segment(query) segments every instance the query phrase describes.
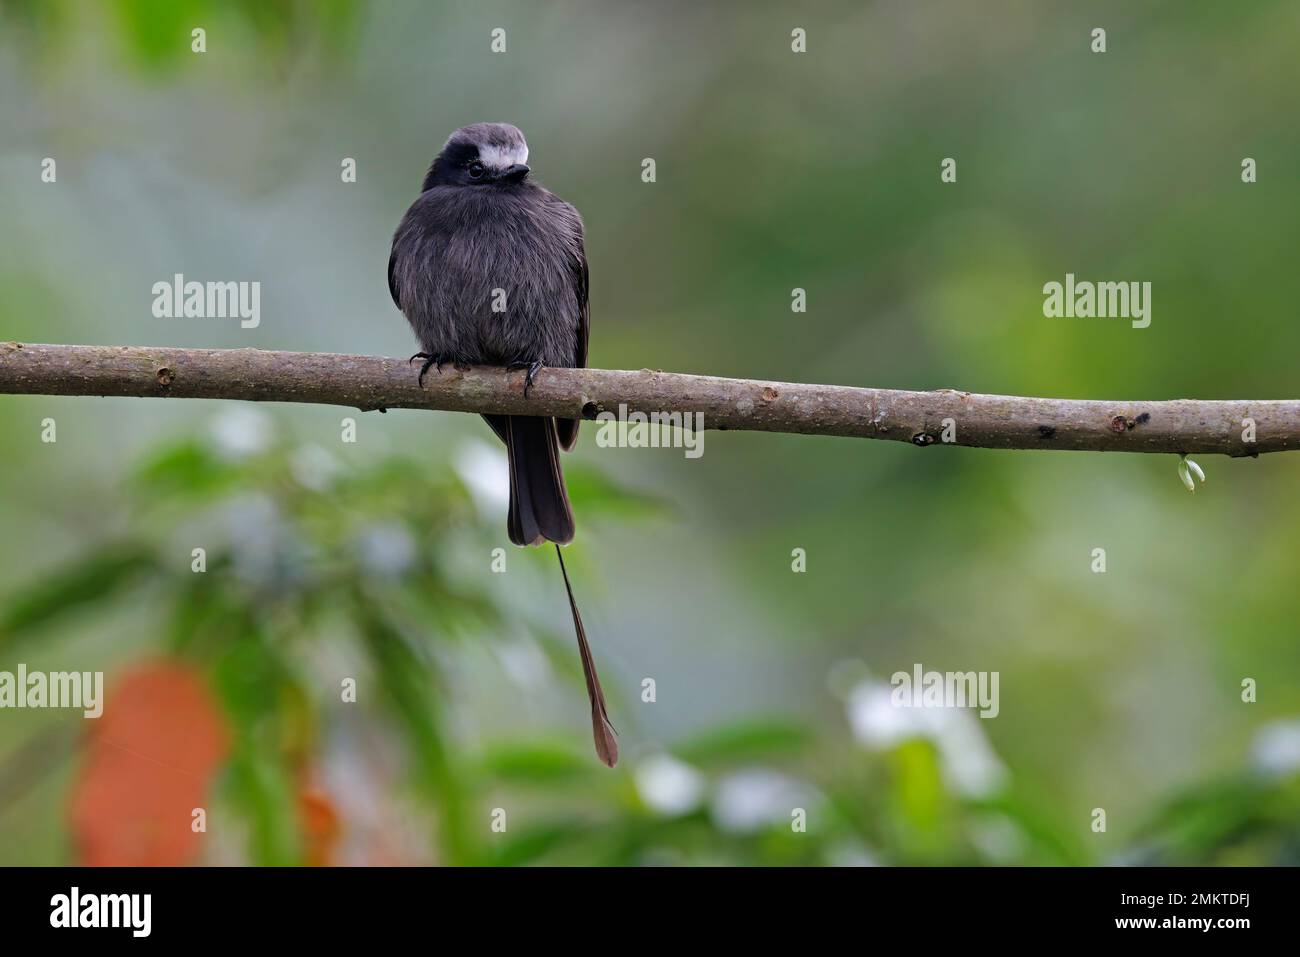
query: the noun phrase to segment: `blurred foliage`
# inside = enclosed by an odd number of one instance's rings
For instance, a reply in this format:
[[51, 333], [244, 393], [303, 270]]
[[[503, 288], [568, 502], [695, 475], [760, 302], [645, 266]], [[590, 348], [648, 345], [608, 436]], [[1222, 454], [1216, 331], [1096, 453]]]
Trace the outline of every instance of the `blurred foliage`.
[[[250, 823], [250, 859], [263, 864], [300, 863], [304, 852], [297, 821], [295, 783], [312, 756], [324, 723], [340, 707], [336, 688], [323, 693], [309, 666], [315, 636], [335, 628], [347, 631], [368, 665], [394, 732], [407, 743], [413, 783], [437, 806], [440, 858], [458, 864], [479, 859], [484, 852], [469, 832], [464, 809], [483, 771], [449, 743], [445, 712], [453, 693], [435, 647], [471, 636], [485, 640], [508, 631], [509, 615], [487, 591], [453, 583], [444, 572], [455, 558], [434, 548], [474, 518], [469, 494], [462, 482], [450, 476], [432, 478], [412, 460], [393, 456], [356, 469], [342, 466], [320, 450], [278, 442], [261, 451], [224, 454], [211, 440], [188, 438], [162, 446], [138, 464], [118, 504], [139, 536], [110, 543], [88, 543], [85, 554], [17, 592], [0, 610], [0, 650], [9, 661], [32, 637], [59, 635], [58, 625], [71, 616], [106, 614], [111, 607], [145, 600], [160, 620], [150, 626], [165, 651], [201, 663], [208, 671], [237, 735], [224, 791]], [[621, 493], [598, 473], [573, 468], [574, 485], [588, 491], [587, 515], [644, 513], [655, 505], [643, 496]], [[180, 545], [182, 529], [203, 529], [204, 556], [192, 559]], [[505, 774], [530, 774], [527, 759]]]
[[[486, 588], [467, 586], [446, 573], [460, 562], [465, 533], [491, 538], [462, 479], [426, 470], [402, 455], [348, 465], [277, 436], [260, 449], [228, 450], [193, 434], [158, 447], [134, 468], [121, 501], [103, 504], [128, 514], [139, 535], [112, 543], [86, 543], [85, 553], [0, 604], [0, 652], [10, 661], [26, 641], [56, 641], [64, 618], [111, 615], [118, 606], [143, 604], [160, 649], [206, 671], [234, 735], [218, 795], [246, 825], [245, 860], [271, 865], [305, 864], [311, 837], [301, 806], [307, 771], [322, 764], [322, 740], [360, 710], [404, 745], [406, 775], [420, 802], [431, 809], [429, 858], [455, 864], [1003, 864], [1084, 863], [1098, 859], [1079, 838], [1058, 832], [1014, 785], [964, 798], [947, 778], [937, 742], [920, 733], [875, 750], [828, 747], [810, 727], [771, 718], [729, 723], [686, 738], [662, 752], [636, 754], [614, 773], [597, 765], [580, 734], [539, 738], [533, 733], [476, 748], [457, 737], [451, 710], [486, 706], [481, 697], [459, 690], [446, 661], [459, 643], [496, 641], [517, 629], [536, 630]], [[1297, 779], [1267, 785], [1254, 778], [1178, 798], [1147, 828], [1138, 855], [1175, 862], [1242, 858], [1295, 863]], [[337, 681], [326, 678], [318, 659], [323, 634], [343, 634], [362, 664], [358, 706], [342, 702]], [[574, 485], [600, 491], [584, 501], [586, 515], [625, 518], [656, 506], [642, 496], [624, 495], [599, 474], [578, 466]], [[491, 832], [485, 812], [495, 801], [531, 809], [501, 835]], [[655, 797], [665, 761], [668, 775], [690, 778], [665, 805]], [[202, 572], [181, 542], [205, 541]], [[792, 801], [808, 814], [807, 832], [791, 828]], [[316, 799], [333, 814], [327, 791]]]
[[1237, 776], [1192, 789], [1162, 807], [1141, 829], [1142, 837], [1128, 859], [1131, 864], [1186, 866], [1195, 865], [1226, 866], [1261, 865], [1300, 866], [1300, 784], [1300, 775], [1290, 774], [1280, 778], [1254, 774]]
[[99, 5], [80, 0], [0, 0], [0, 15], [9, 29], [21, 32], [29, 50], [48, 56], [57, 53], [57, 44], [76, 32], [78, 18], [103, 16], [105, 28], [114, 35], [127, 62], [148, 73], [163, 74], [172, 72], [191, 52], [192, 29], [202, 28], [218, 42], [223, 42], [223, 27], [233, 28], [238, 43], [251, 42], [257, 59], [282, 66], [315, 43], [336, 61], [353, 39], [361, 7], [352, 0], [109, 0]]
[[[1171, 457], [938, 450], [810, 437], [708, 433], [707, 455], [687, 462], [675, 450], [595, 449], [588, 433], [567, 472], [581, 530], [573, 561], [627, 755], [613, 774], [594, 764], [581, 726], [581, 685], [563, 606], [548, 605], [538, 556], [512, 552], [509, 590], [470, 559], [501, 542], [501, 507], [483, 508], [442, 454], [483, 427], [470, 416], [386, 415], [364, 456], [318, 481], [323, 456], [279, 437], [255, 455], [229, 456], [191, 426], [199, 404], [8, 396], [0, 406], [0, 665], [102, 666], [111, 674], [162, 652], [205, 673], [234, 730], [220, 795], [243, 831], [213, 830], [217, 861], [316, 862], [337, 818], [344, 826], [333, 860], [594, 863], [1295, 863], [1295, 755], [1266, 775], [1249, 752], [1261, 734], [1300, 712], [1300, 645], [1294, 639], [1300, 459], [1202, 460], [1211, 482], [1194, 498], [1180, 489]], [[414, 346], [383, 280], [390, 236], [441, 140], [463, 122], [505, 119], [526, 131], [537, 176], [584, 212], [592, 280], [592, 365], [808, 381], [1077, 397], [1285, 397], [1294, 392], [1300, 195], [1287, 171], [1300, 166], [1298, 4], [1101, 0], [1085, 7], [1014, 0], [815, 4], [798, 11], [809, 52], [789, 51], [794, 16], [781, 4], [456, 3], [449, 0], [0, 0], [0, 336], [17, 339], [409, 354]], [[848, 659], [882, 675], [913, 664], [1001, 671], [1005, 707], [978, 731], [1009, 775], [974, 793], [951, 774], [952, 744], [923, 733], [877, 745], [858, 741], [825, 677]], [[0, 857], [40, 863], [66, 855], [64, 725], [13, 713], [0, 726]], [[148, 311], [150, 284], [177, 273], [264, 281], [263, 325], [157, 321]], [[1154, 282], [1153, 326], [1044, 320], [1040, 289], [1064, 275]], [[618, 707], [618, 689], [650, 673], [665, 694], [656, 708]], [[296, 408], [284, 418], [334, 446], [332, 413]], [[807, 801], [808, 834], [766, 816], [776, 801]], [[347, 674], [373, 690], [341, 711], [336, 684]], [[189, 572], [189, 541], [208, 543], [208, 572]], [[37, 183], [45, 156], [58, 157], [58, 186]], [[489, 30], [508, 29], [509, 55], [490, 53]], [[1089, 53], [1089, 30], [1107, 27], [1109, 52]], [[958, 183], [938, 183], [941, 158], [958, 159]], [[43, 417], [59, 419], [58, 444], [36, 438]], [[496, 806], [511, 812], [505, 835], [485, 827]], [[1259, 678], [1258, 703], [1240, 701], [1241, 677]], [[1239, 181], [1242, 157], [1259, 160], [1258, 184]], [[190, 54], [190, 30], [208, 30], [208, 54]], [[1096, 806], [1108, 809], [1109, 834], [1087, 829]], [[790, 313], [791, 288], [807, 289], [808, 313]], [[357, 159], [358, 182], [339, 183], [343, 156]], [[794, 546], [810, 556], [807, 574], [790, 574]], [[643, 157], [657, 158], [658, 182], [640, 182]], [[1108, 549], [1107, 574], [1088, 568], [1096, 546]]]

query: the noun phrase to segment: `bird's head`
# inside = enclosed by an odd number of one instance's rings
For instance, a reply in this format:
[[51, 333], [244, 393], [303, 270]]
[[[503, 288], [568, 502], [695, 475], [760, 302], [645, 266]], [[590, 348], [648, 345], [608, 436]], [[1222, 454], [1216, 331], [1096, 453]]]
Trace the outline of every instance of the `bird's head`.
[[449, 138], [428, 171], [423, 187], [424, 192], [435, 186], [500, 187], [520, 184], [531, 170], [526, 164], [529, 151], [522, 132], [511, 124], [497, 123], [478, 123], [456, 130]]

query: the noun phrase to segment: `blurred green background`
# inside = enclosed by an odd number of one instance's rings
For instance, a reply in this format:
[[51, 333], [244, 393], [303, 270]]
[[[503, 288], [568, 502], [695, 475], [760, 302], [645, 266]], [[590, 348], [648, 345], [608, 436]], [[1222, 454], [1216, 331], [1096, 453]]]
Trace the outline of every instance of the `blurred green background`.
[[[114, 701], [113, 686], [155, 663], [202, 677], [227, 744], [202, 789], [209, 829], [169, 858], [204, 863], [911, 864], [1294, 863], [1300, 860], [1300, 661], [1295, 625], [1300, 457], [1201, 460], [1210, 481], [1193, 497], [1178, 482], [1175, 457], [941, 449], [834, 438], [709, 432], [702, 459], [670, 449], [598, 449], [591, 428], [566, 464], [580, 532], [567, 554], [625, 755], [612, 773], [592, 757], [580, 673], [553, 556], [509, 549], [501, 492], [505, 461], [477, 416], [206, 402], [0, 397], [0, 669], [104, 669], [108, 709], [134, 707], [160, 728], [150, 700]], [[0, 339], [40, 342], [256, 348], [408, 355], [416, 346], [385, 285], [390, 236], [441, 143], [460, 124], [497, 119], [523, 128], [537, 177], [584, 213], [592, 281], [591, 364], [785, 380], [1095, 398], [1291, 398], [1300, 344], [1296, 3], [839, 2], [795, 12], [776, 4], [273, 2], [2, 0], [0, 26]], [[94, 797], [95, 729], [70, 711], [0, 711], [0, 864], [95, 862], [106, 835], [137, 848], [191, 820], [143, 812], [121, 835], [142, 773], [122, 757], [118, 803]], [[1153, 324], [1141, 332], [1120, 321], [1043, 318], [1041, 287], [1064, 276], [1153, 282]], [[925, 668], [1000, 672], [1001, 713], [901, 712], [887, 704], [889, 674]], [[261, 281], [262, 322], [155, 319], [150, 287], [179, 271], [191, 279]], [[957, 184], [938, 182], [943, 157], [958, 160]], [[1108, 52], [1090, 53], [1090, 30], [1108, 30]], [[42, 158], [57, 159], [57, 184], [40, 182]], [[1258, 183], [1240, 182], [1245, 156], [1258, 160]], [[807, 289], [808, 312], [791, 313], [792, 288]], [[207, 30], [207, 53], [190, 52], [192, 28]], [[792, 28], [807, 30], [807, 53], [790, 52]], [[207, 548], [208, 571], [191, 572], [192, 548]], [[356, 444], [339, 441], [347, 415], [358, 419]], [[642, 158], [656, 158], [657, 183], [641, 182]], [[496, 547], [508, 548], [506, 574], [490, 572]], [[357, 183], [340, 181], [343, 158], [357, 160]], [[807, 833], [791, 831], [793, 807], [807, 810]], [[339, 700], [346, 677], [357, 679], [357, 703]], [[57, 420], [57, 443], [40, 441], [44, 418]], [[807, 550], [807, 572], [791, 572], [793, 548]], [[1246, 677], [1258, 680], [1258, 702], [1241, 702]]]

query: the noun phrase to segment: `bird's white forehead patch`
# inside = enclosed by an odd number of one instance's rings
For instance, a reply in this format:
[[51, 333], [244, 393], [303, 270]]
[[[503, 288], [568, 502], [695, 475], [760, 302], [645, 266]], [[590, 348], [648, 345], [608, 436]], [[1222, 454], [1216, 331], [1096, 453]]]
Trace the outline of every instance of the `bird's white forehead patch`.
[[529, 153], [526, 143], [508, 146], [484, 145], [479, 147], [479, 160], [486, 166], [497, 169], [504, 169], [516, 164], [526, 164]]

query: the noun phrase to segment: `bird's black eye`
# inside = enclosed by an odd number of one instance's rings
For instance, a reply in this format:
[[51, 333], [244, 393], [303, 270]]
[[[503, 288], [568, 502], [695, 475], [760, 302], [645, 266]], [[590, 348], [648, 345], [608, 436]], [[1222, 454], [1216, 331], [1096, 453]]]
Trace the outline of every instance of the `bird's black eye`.
[[469, 164], [468, 168], [468, 172], [471, 178], [478, 179], [484, 175], [485, 171], [484, 165], [478, 161], [474, 161]]

